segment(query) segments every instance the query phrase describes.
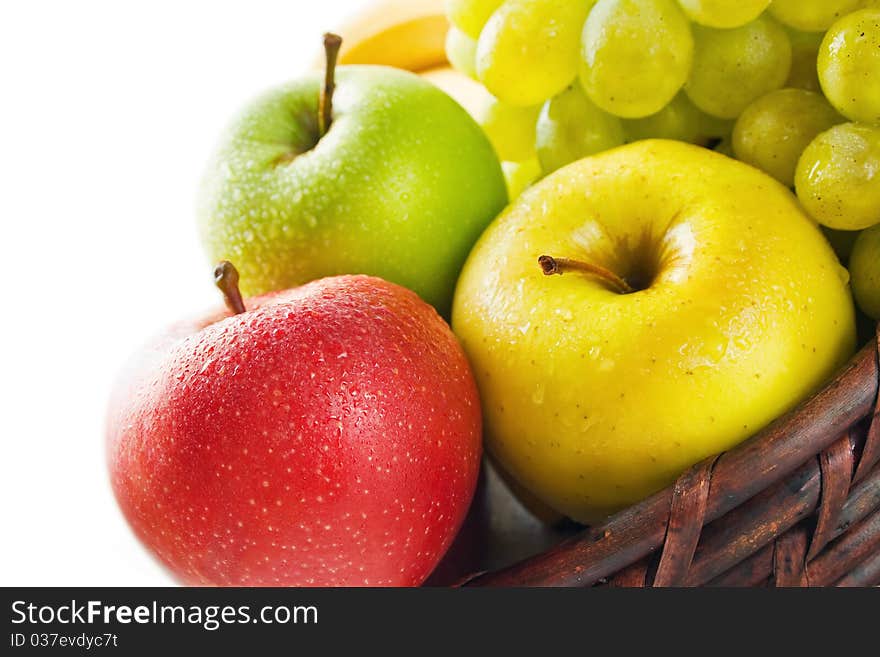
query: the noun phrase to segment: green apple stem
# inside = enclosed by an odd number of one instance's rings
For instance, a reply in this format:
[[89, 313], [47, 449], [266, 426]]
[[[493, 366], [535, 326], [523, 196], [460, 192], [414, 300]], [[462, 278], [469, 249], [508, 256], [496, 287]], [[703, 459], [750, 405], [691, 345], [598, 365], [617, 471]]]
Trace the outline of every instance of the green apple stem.
[[239, 287], [239, 273], [232, 263], [228, 261], [222, 261], [214, 268], [214, 276], [215, 284], [223, 294], [226, 305], [233, 314], [239, 314], [244, 313], [246, 309]]
[[319, 138], [323, 137], [329, 129], [332, 119], [332, 101], [335, 88], [335, 72], [338, 56], [342, 43], [342, 38], [338, 35], [331, 33], [326, 33], [323, 38], [323, 42], [326, 58], [324, 84], [321, 90], [319, 100], [318, 125]]
[[566, 258], [556, 258], [546, 255], [541, 255], [538, 260], [544, 274], [548, 276], [556, 274], [561, 275], [567, 272], [580, 272], [593, 276], [605, 282], [620, 294], [629, 294], [635, 291], [626, 280], [613, 272], [601, 266], [578, 260]]

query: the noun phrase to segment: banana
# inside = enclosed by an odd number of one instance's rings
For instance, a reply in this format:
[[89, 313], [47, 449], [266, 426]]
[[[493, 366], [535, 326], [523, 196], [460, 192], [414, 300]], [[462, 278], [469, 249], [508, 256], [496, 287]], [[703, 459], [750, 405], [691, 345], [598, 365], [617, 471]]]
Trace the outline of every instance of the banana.
[[[375, 0], [363, 10], [345, 22], [335, 31], [343, 37], [343, 45], [338, 60], [340, 64], [368, 64], [393, 66], [417, 73], [440, 88], [463, 106], [471, 115], [478, 116], [490, 97], [480, 84], [450, 67], [445, 51], [445, 41], [450, 25], [446, 17], [444, 0]], [[324, 67], [324, 55], [315, 60], [315, 69]]]
[[473, 117], [480, 117], [483, 113], [485, 108], [492, 100], [491, 96], [480, 83], [447, 65], [445, 65], [420, 72], [420, 76], [429, 81], [453, 98]]
[[339, 64], [373, 64], [393, 66], [418, 73], [447, 63], [445, 51], [445, 40], [449, 25], [445, 12], [445, 0], [376, 0], [359, 13], [343, 23], [336, 32], [343, 37], [343, 45], [339, 57]]

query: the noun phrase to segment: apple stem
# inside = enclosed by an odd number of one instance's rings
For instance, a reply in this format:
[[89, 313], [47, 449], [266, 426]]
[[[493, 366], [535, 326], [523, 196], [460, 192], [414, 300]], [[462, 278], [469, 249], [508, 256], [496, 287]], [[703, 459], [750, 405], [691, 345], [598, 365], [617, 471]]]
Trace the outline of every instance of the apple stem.
[[538, 260], [544, 274], [548, 276], [556, 274], [561, 275], [567, 272], [579, 272], [591, 275], [607, 283], [619, 293], [628, 294], [635, 292], [626, 280], [608, 269], [594, 264], [578, 260], [566, 258], [556, 258], [546, 255], [541, 255]]
[[335, 88], [335, 72], [338, 56], [342, 43], [342, 38], [338, 35], [331, 33], [324, 33], [323, 42], [326, 58], [324, 84], [321, 90], [319, 100], [318, 125], [319, 138], [326, 134], [332, 121], [332, 101]]
[[233, 314], [239, 314], [244, 313], [246, 309], [239, 287], [239, 273], [232, 263], [224, 260], [217, 264], [214, 270], [214, 276], [215, 284], [223, 294], [226, 305]]

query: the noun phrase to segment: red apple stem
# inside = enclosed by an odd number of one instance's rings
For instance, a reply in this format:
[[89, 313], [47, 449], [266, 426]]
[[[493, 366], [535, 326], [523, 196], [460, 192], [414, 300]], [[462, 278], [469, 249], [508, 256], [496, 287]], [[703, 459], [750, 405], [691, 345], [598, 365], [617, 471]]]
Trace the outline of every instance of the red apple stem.
[[553, 275], [561, 275], [567, 272], [580, 272], [596, 277], [609, 285], [617, 292], [623, 294], [629, 294], [635, 291], [624, 278], [601, 266], [578, 260], [566, 258], [556, 258], [546, 255], [541, 255], [538, 260], [544, 274], [548, 276]]
[[324, 33], [323, 42], [326, 58], [324, 84], [321, 90], [319, 100], [318, 125], [319, 138], [324, 136], [328, 131], [332, 121], [332, 102], [335, 89], [335, 72], [338, 56], [342, 43], [342, 38], [338, 35], [331, 33]]
[[226, 305], [232, 314], [239, 314], [244, 313], [246, 309], [239, 287], [239, 273], [232, 263], [224, 260], [217, 264], [214, 270], [214, 276], [215, 284], [223, 294]]

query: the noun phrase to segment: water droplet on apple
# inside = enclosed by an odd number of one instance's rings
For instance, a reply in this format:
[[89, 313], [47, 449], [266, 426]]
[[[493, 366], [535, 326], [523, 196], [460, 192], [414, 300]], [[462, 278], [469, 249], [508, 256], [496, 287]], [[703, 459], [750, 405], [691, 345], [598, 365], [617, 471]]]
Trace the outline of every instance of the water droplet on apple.
[[[282, 228], [277, 222], [270, 222], [266, 227], [266, 236], [269, 241], [274, 241], [280, 239]], [[277, 211], [273, 209], [269, 213], [272, 218], [276, 219], [278, 215]]]
[[599, 371], [606, 372], [612, 370], [615, 366], [615, 361], [611, 359], [607, 358], [603, 358], [599, 364]]
[[536, 386], [532, 394], [532, 402], [537, 405], [540, 405], [544, 403], [545, 392], [545, 388], [544, 384], [540, 383], [536, 385]]

